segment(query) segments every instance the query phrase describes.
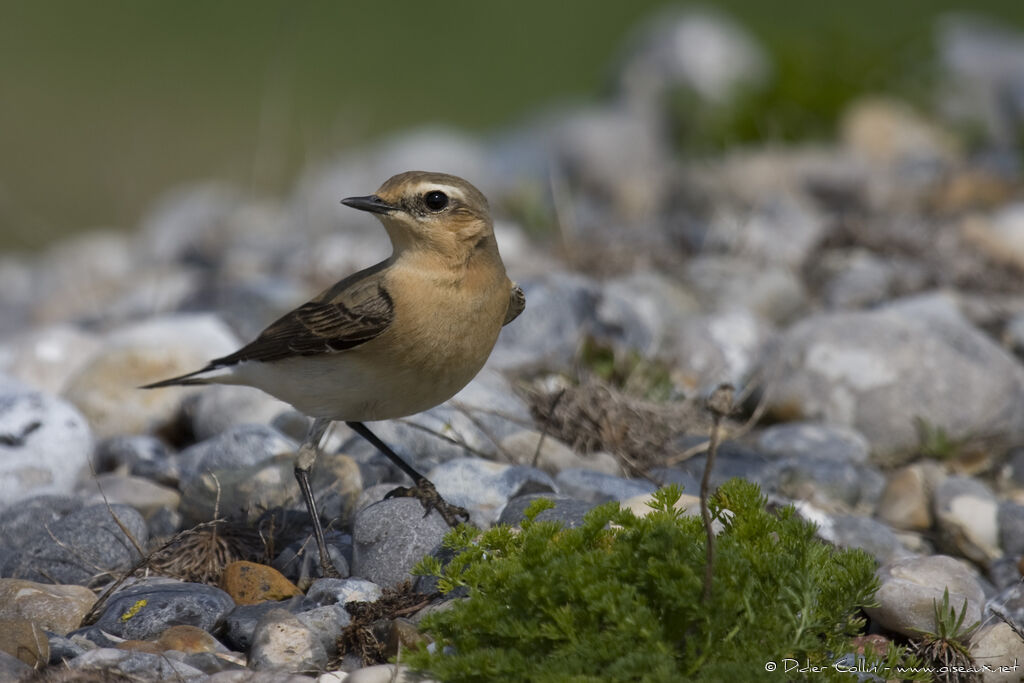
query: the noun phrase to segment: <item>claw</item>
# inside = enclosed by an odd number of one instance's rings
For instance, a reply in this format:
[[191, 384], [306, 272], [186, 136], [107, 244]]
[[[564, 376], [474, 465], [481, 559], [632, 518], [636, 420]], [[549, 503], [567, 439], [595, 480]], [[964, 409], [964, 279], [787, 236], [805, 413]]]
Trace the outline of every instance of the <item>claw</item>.
[[424, 478], [420, 478], [413, 487], [397, 487], [385, 495], [385, 499], [400, 497], [412, 497], [420, 501], [424, 508], [424, 518], [433, 510], [436, 510], [450, 527], [455, 527], [461, 522], [468, 522], [470, 517], [468, 511], [463, 507], [451, 505], [444, 500], [430, 481]]

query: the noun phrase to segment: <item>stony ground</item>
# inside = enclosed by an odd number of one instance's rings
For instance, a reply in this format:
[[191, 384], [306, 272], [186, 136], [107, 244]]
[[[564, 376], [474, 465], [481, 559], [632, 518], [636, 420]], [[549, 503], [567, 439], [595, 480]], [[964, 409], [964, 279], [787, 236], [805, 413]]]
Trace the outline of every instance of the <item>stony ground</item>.
[[[558, 110], [482, 140], [448, 130], [419, 130], [308, 170], [286, 201], [257, 198], [210, 183], [169, 194], [134, 233], [84, 233], [37, 256], [0, 258], [0, 630], [0, 679], [36, 675], [47, 680], [299, 681], [390, 681], [392, 669], [372, 665], [417, 640], [416, 621], [430, 601], [408, 569], [437, 546], [446, 526], [409, 499], [382, 499], [404, 476], [343, 425], [331, 431], [312, 478], [340, 579], [318, 579], [308, 520], [292, 475], [292, 457], [308, 423], [288, 406], [247, 387], [212, 387], [139, 392], [138, 385], [193, 369], [245, 342], [271, 320], [334, 281], [387, 256], [385, 234], [373, 221], [339, 206], [340, 197], [370, 192], [392, 173], [415, 168], [453, 172], [475, 182], [492, 200], [503, 259], [528, 296], [524, 315], [505, 329], [485, 370], [453, 400], [421, 415], [373, 427], [479, 526], [517, 522], [530, 499], [545, 493], [558, 503], [548, 515], [572, 525], [593, 505], [614, 499], [632, 505], [666, 482], [697, 493], [708, 421], [699, 399], [722, 381], [735, 384], [743, 400], [718, 459], [713, 484], [737, 475], [758, 482], [774, 501], [795, 503], [829, 543], [864, 548], [878, 559], [882, 586], [869, 628], [893, 638], [934, 629], [933, 602], [948, 587], [952, 604], [966, 602], [967, 622], [983, 621], [969, 646], [976, 660], [1002, 666], [1024, 659], [1024, 447], [1024, 207], [1019, 162], [996, 138], [978, 154], [947, 126], [897, 101], [876, 99], [851, 103], [834, 144], [754, 147], [695, 160], [674, 150], [656, 94], [690, 76], [665, 64], [662, 31], [620, 65], [622, 83], [646, 82], [598, 105]], [[718, 39], [747, 58], [737, 35], [726, 25]]]

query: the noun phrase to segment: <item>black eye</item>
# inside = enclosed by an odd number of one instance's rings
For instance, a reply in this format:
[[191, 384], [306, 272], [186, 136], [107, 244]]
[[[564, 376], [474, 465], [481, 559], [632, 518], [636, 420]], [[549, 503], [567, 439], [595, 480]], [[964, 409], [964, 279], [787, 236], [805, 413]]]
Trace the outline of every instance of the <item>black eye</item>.
[[436, 190], [426, 193], [423, 198], [424, 203], [429, 210], [437, 212], [442, 210], [448, 206], [449, 202], [448, 196], [443, 192]]

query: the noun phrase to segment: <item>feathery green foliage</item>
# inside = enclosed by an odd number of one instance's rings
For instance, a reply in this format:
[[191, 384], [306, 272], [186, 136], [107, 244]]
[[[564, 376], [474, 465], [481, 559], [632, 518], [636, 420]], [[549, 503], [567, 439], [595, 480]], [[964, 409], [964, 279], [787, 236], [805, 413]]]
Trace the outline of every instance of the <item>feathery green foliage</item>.
[[[832, 669], [832, 664], [854, 649], [849, 642], [865, 625], [859, 609], [870, 602], [877, 587], [874, 560], [860, 550], [835, 550], [815, 537], [814, 526], [800, 519], [791, 507], [769, 513], [756, 485], [735, 479], [725, 484], [709, 502], [715, 521], [723, 526], [716, 539], [714, 582], [710, 604], [701, 603], [705, 535], [700, 520], [675, 508], [681, 491], [672, 485], [656, 493], [651, 514], [641, 518], [610, 503], [591, 510], [580, 527], [567, 529], [558, 523], [535, 521], [543, 505], [532, 505], [519, 531], [500, 525], [476, 537], [476, 530], [461, 528], [450, 533], [445, 544], [457, 554], [445, 567], [433, 557], [423, 560], [415, 572], [436, 576], [443, 593], [464, 585], [470, 597], [425, 618], [420, 627], [437, 641], [432, 648], [404, 654], [403, 661], [444, 681], [572, 681], [793, 680], [805, 675], [795, 671], [783, 674], [783, 658], [826, 669], [809, 675], [816, 680], [849, 680], [849, 674]], [[916, 663], [898, 648], [873, 663]], [[780, 665], [776, 673], [766, 672], [768, 661]]]

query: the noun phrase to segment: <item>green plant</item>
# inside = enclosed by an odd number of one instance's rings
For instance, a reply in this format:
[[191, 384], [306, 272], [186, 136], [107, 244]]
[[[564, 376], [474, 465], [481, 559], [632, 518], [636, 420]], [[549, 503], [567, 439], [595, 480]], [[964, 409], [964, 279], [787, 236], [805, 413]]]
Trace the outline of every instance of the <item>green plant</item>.
[[[464, 527], [450, 532], [444, 544], [456, 554], [445, 567], [434, 557], [424, 558], [415, 572], [437, 577], [442, 593], [464, 586], [469, 597], [425, 618], [420, 627], [436, 641], [434, 647], [405, 654], [404, 661], [444, 681], [572, 681], [789, 680], [801, 678], [849, 680], [831, 665], [853, 649], [849, 639], [865, 625], [859, 609], [870, 602], [877, 587], [874, 560], [860, 550], [838, 550], [816, 539], [814, 526], [800, 519], [790, 507], [770, 513], [756, 485], [734, 479], [722, 486], [709, 502], [713, 519], [723, 527], [716, 538], [713, 584], [709, 601], [702, 602], [706, 544], [701, 520], [676, 508], [681, 490], [673, 486], [656, 492], [651, 513], [641, 518], [611, 503], [594, 508], [577, 529], [537, 520], [546, 500], [533, 504], [519, 530], [500, 525], [483, 533]], [[783, 661], [799, 662], [800, 667], [823, 667], [816, 672], [784, 671]], [[899, 648], [876, 662], [902, 662], [906, 653]], [[768, 672], [771, 661], [779, 670]]]
[[959, 669], [969, 668], [974, 664], [967, 643], [981, 622], [977, 621], [964, 628], [963, 624], [967, 614], [967, 600], [965, 599], [959, 611], [950, 605], [948, 586], [944, 591], [941, 604], [937, 601], [933, 601], [936, 632], [922, 632], [921, 638], [914, 644], [914, 650], [926, 661], [936, 667], [950, 672], [938, 679], [943, 681], [965, 680], [961, 674], [951, 672]]

